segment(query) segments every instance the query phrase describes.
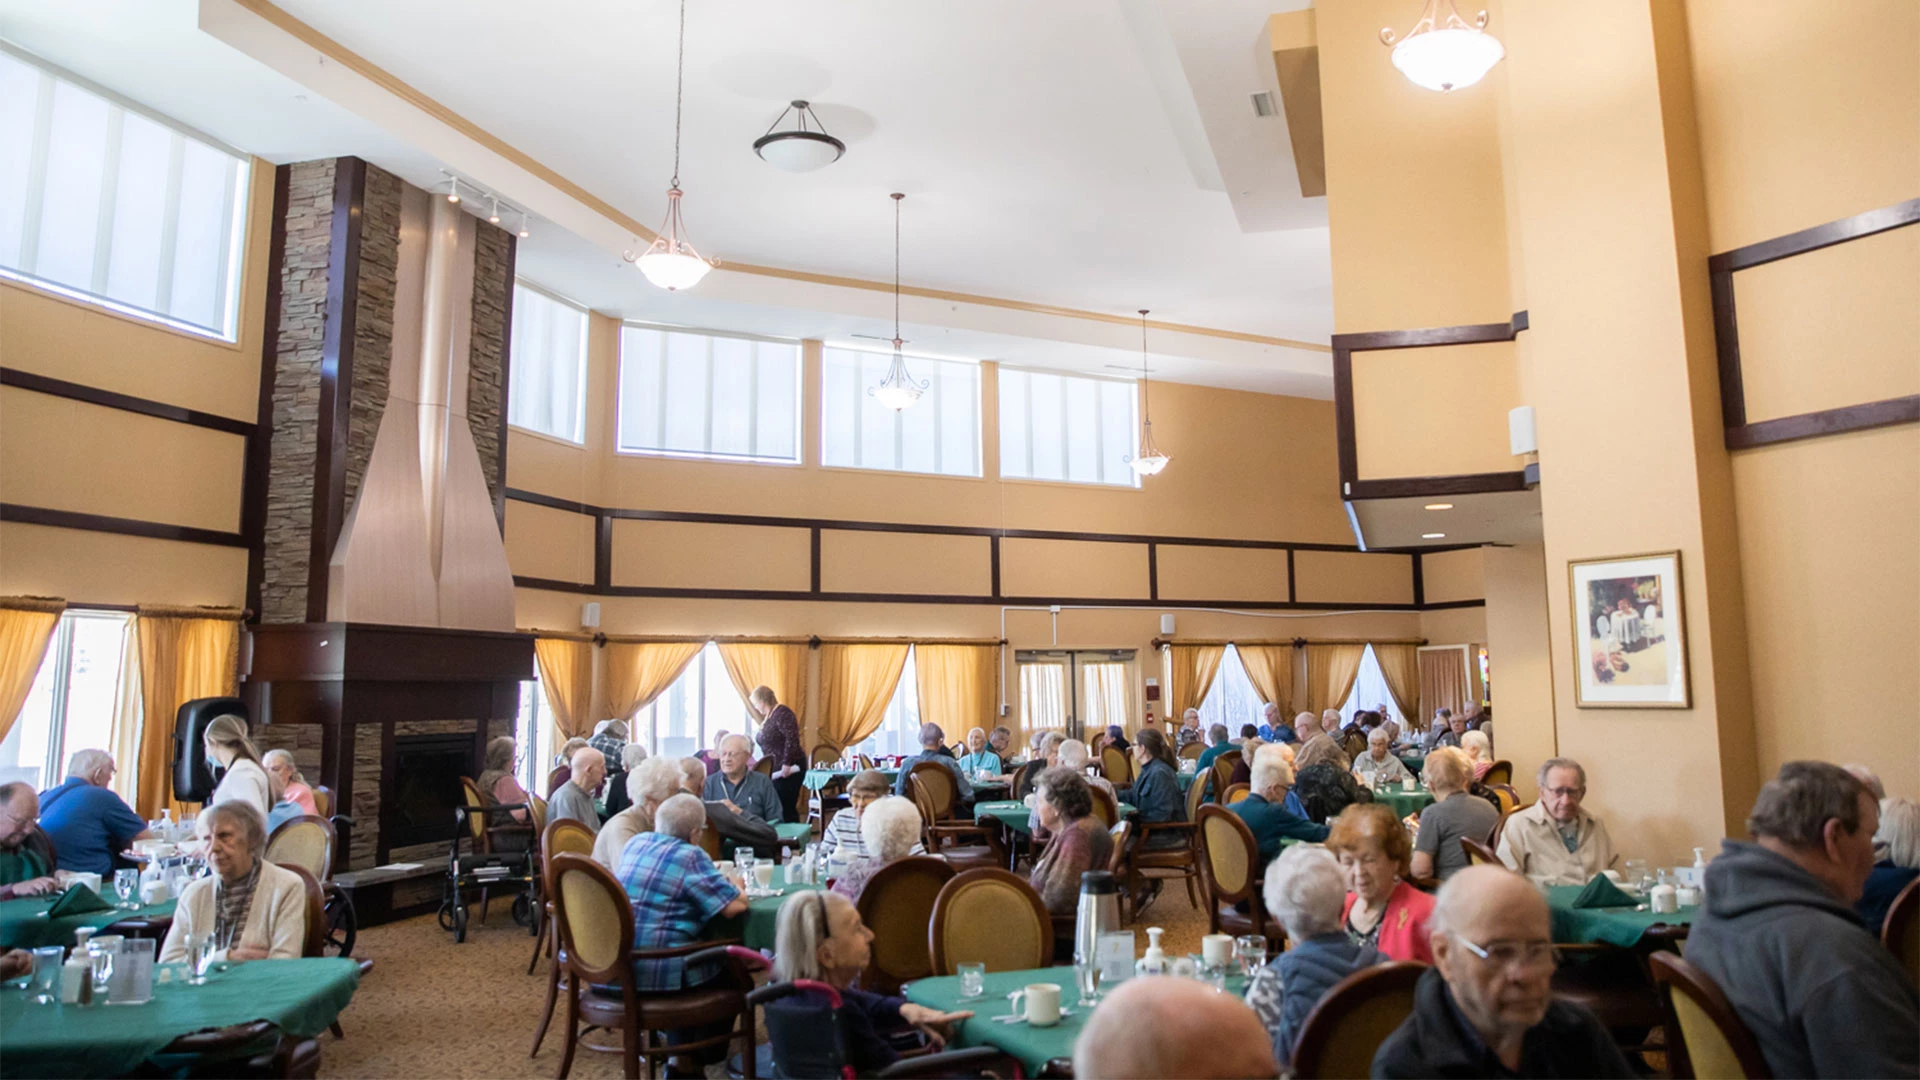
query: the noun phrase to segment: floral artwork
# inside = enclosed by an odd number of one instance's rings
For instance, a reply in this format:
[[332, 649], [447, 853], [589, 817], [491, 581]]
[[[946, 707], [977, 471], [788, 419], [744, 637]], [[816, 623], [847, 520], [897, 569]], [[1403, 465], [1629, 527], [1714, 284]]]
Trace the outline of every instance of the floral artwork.
[[1674, 553], [1570, 562], [1569, 567], [1576, 648], [1577, 704], [1583, 707], [1690, 707], [1690, 691], [1680, 597], [1679, 553]]

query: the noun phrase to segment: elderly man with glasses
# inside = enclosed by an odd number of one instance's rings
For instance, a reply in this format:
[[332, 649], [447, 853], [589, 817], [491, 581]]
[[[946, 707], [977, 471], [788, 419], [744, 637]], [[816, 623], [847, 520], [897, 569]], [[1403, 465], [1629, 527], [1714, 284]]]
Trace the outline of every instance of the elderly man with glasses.
[[1597, 1018], [1579, 1005], [1553, 999], [1550, 982], [1556, 964], [1548, 905], [1537, 889], [1522, 877], [1500, 867], [1481, 865], [1458, 872], [1441, 887], [1430, 922], [1430, 942], [1435, 964], [1417, 982], [1413, 1011], [1381, 1046], [1371, 1063], [1374, 1077], [1632, 1077], [1636, 1075]]
[[1613, 864], [1615, 855], [1605, 823], [1581, 807], [1587, 790], [1585, 768], [1570, 758], [1552, 758], [1543, 763], [1536, 778], [1540, 797], [1533, 805], [1513, 813], [1502, 830], [1497, 853], [1506, 865], [1541, 885], [1583, 885]]

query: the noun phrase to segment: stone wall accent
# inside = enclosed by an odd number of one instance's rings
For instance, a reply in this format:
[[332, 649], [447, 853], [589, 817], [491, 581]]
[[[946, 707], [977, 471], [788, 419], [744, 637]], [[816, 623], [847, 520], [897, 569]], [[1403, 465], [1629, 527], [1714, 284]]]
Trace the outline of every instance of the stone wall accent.
[[369, 463], [375, 438], [388, 401], [399, 248], [401, 206], [404, 183], [391, 173], [369, 164], [365, 172], [352, 382], [349, 398], [348, 441], [343, 505], [350, 512]]
[[368, 725], [355, 730], [352, 770], [352, 807], [350, 812], [356, 823], [350, 831], [348, 870], [369, 869], [378, 863], [382, 779], [383, 775], [382, 742], [377, 725]]
[[471, 734], [477, 731], [480, 722], [473, 719], [451, 719], [447, 720], [401, 721], [394, 724], [394, 734], [396, 738], [457, 734]]
[[320, 371], [323, 360], [335, 169], [334, 159], [290, 164], [285, 252], [281, 266], [281, 307], [276, 345], [261, 614], [264, 622], [305, 621], [315, 465], [317, 453]]
[[252, 740], [263, 755], [272, 749], [285, 749], [293, 754], [296, 766], [311, 784], [318, 783], [322, 768], [323, 745], [325, 730], [321, 724], [270, 723], [254, 730]]
[[517, 239], [512, 233], [482, 221], [476, 221], [475, 269], [471, 315], [472, 331], [470, 348], [467, 411], [469, 425], [488, 490], [496, 506], [501, 505], [503, 478], [502, 418], [507, 394], [503, 376], [510, 350], [509, 329]]

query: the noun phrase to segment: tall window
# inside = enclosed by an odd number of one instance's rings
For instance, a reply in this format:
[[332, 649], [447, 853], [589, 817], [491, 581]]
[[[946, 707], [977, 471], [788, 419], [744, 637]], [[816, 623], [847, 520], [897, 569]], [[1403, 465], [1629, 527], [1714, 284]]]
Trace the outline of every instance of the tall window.
[[15, 53], [0, 49], [0, 274], [179, 328], [231, 341], [235, 339], [249, 160], [181, 128], [142, 113]]
[[1006, 368], [1001, 367], [998, 376], [1002, 477], [1138, 487], [1138, 479], [1126, 461], [1135, 450], [1137, 385], [1134, 381]]
[[[896, 755], [912, 755], [920, 753], [919, 732], [922, 722], [918, 707], [915, 653], [910, 646], [900, 679], [889, 702], [880, 727], [869, 738], [853, 747], [854, 751], [874, 757]], [[948, 738], [955, 738], [954, 733], [948, 731]]]
[[516, 774], [523, 787], [530, 793], [545, 794], [545, 780], [553, 765], [553, 725], [549, 719], [549, 710], [536, 663], [534, 678], [522, 682], [520, 705], [516, 726], [516, 746], [519, 756]]
[[[66, 762], [73, 752], [83, 749], [112, 750], [112, 730], [119, 688], [125, 638], [131, 619], [123, 613], [74, 610], [63, 613], [20, 715], [0, 746], [0, 782], [25, 781], [42, 790], [64, 777]], [[131, 763], [121, 762], [122, 769], [131, 769]]]
[[709, 642], [667, 690], [637, 714], [632, 725], [635, 740], [645, 740], [650, 753], [685, 758], [704, 748], [711, 748], [719, 732], [753, 735], [754, 728], [745, 703], [727, 673], [716, 644]]
[[508, 416], [510, 425], [578, 444], [584, 443], [584, 398], [588, 336], [588, 311], [521, 282], [515, 283], [509, 375]]
[[1351, 723], [1355, 714], [1362, 710], [1385, 708], [1386, 719], [1404, 722], [1405, 718], [1400, 712], [1371, 645], [1367, 645], [1352, 690], [1340, 709], [1345, 722]]
[[798, 343], [627, 325], [621, 331], [620, 388], [618, 450], [628, 452], [767, 462], [798, 463], [800, 349]]
[[966, 476], [980, 476], [980, 369], [977, 364], [924, 358], [911, 359], [912, 375], [930, 384], [911, 410], [896, 411], [883, 405], [867, 392], [885, 376], [892, 354], [829, 348], [823, 350], [822, 463], [829, 466]]
[[[1200, 706], [1200, 724], [1203, 731], [1218, 723], [1226, 725], [1230, 737], [1238, 737], [1242, 726], [1249, 723], [1257, 726], [1263, 722], [1265, 703], [1249, 678], [1235, 648], [1229, 644], [1226, 648], [1216, 679]], [[1168, 721], [1177, 728], [1181, 718], [1169, 716]], [[1283, 715], [1286, 706], [1282, 703]]]

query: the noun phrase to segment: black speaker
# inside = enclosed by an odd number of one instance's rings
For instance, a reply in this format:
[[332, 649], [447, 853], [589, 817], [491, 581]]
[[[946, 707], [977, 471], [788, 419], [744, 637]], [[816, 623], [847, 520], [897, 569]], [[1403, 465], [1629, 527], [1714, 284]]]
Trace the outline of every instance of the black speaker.
[[229, 696], [191, 700], [179, 707], [173, 739], [173, 797], [181, 802], [204, 803], [212, 796], [217, 780], [206, 760], [204, 738], [207, 727], [218, 717], [229, 714], [237, 715], [251, 727], [249, 712], [243, 700]]

